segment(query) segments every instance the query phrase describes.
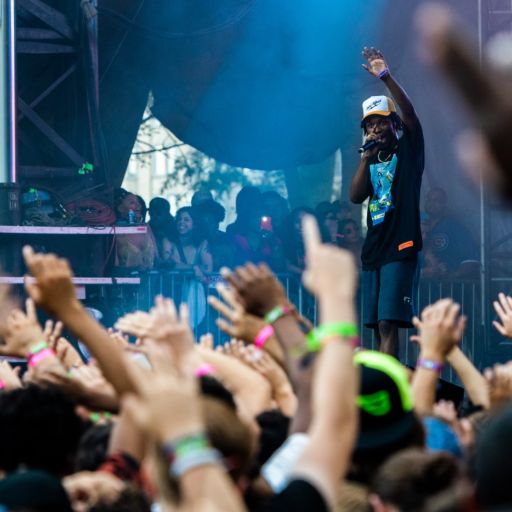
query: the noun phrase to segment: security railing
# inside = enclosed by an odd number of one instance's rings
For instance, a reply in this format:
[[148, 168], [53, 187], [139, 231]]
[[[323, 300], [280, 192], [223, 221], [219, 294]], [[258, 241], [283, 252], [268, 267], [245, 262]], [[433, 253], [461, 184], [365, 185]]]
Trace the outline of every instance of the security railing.
[[[207, 282], [198, 281], [191, 272], [159, 271], [141, 275], [141, 286], [119, 288], [121, 295], [113, 298], [114, 303], [118, 302], [116, 314], [126, 311], [137, 309], [148, 310], [152, 306], [155, 296], [160, 294], [174, 299], [176, 303], [186, 302], [189, 306], [191, 322], [196, 336], [209, 332], [213, 334], [217, 345], [229, 340], [215, 324], [220, 315], [206, 303], [208, 295], [217, 295], [215, 284], [223, 280], [219, 274], [210, 275]], [[461, 312], [469, 318], [461, 348], [470, 359], [477, 362], [477, 366], [481, 366], [483, 346], [483, 337], [480, 286], [479, 282], [468, 280], [421, 280], [416, 301], [418, 311], [441, 298], [450, 297], [461, 305]], [[288, 297], [295, 305], [300, 313], [317, 325], [317, 306], [315, 298], [302, 286], [299, 276], [290, 274], [279, 274], [278, 277], [285, 289]], [[418, 347], [408, 339], [413, 334], [413, 330], [402, 330], [402, 338], [400, 342], [400, 359], [407, 365], [414, 366], [418, 355]], [[360, 329], [363, 346], [367, 348], [377, 348], [376, 339], [372, 330], [364, 328], [361, 322]], [[451, 382], [456, 382], [456, 376], [448, 365], [441, 376]], [[363, 298], [359, 292], [358, 303], [361, 307]], [[508, 286], [512, 289], [512, 280]]]

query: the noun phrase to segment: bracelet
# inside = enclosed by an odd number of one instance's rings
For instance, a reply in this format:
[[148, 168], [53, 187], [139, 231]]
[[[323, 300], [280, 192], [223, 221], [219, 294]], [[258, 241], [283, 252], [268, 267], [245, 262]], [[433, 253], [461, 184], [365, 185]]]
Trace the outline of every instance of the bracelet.
[[291, 309], [287, 304], [282, 306], [277, 306], [265, 315], [264, 320], [266, 324], [272, 324], [287, 314], [291, 313]]
[[382, 80], [382, 79], [387, 77], [391, 74], [390, 73], [389, 69], [384, 69], [384, 70], [380, 72], [377, 76], [378, 78]]
[[52, 349], [46, 348], [41, 351], [34, 354], [29, 355], [28, 360], [28, 366], [32, 368], [38, 365], [40, 362], [49, 357], [55, 357], [55, 353]]
[[274, 329], [273, 329], [272, 325], [265, 325], [258, 333], [255, 338], [254, 341], [254, 345], [258, 348], [263, 348], [265, 344], [268, 340], [274, 333]]
[[207, 363], [203, 363], [205, 364], [202, 364], [195, 370], [194, 375], [198, 378], [205, 377], [214, 373], [215, 373], [216, 369], [213, 364]]
[[219, 452], [211, 447], [206, 434], [202, 433], [198, 433], [180, 438], [163, 444], [162, 448], [167, 459], [170, 465], [169, 472], [172, 477], [178, 478], [182, 476], [187, 472], [197, 467], [210, 464], [217, 464], [221, 462], [222, 458]]
[[34, 355], [48, 348], [48, 345], [46, 341], [40, 341], [30, 349], [29, 353], [30, 355]]
[[434, 360], [422, 358], [418, 359], [416, 367], [434, 371], [440, 374], [443, 366], [443, 364]]
[[4, 390], [7, 386], [6, 382], [5, 381], [0, 379], [0, 390]]
[[177, 439], [176, 440], [167, 442], [162, 445], [162, 448], [166, 456], [169, 463], [171, 464], [178, 458], [190, 453], [197, 451], [202, 451], [210, 447], [209, 441], [205, 433], [201, 433], [188, 435]]
[[189, 453], [178, 458], [170, 465], [169, 472], [171, 477], [178, 478], [182, 477], [183, 475], [191, 470], [201, 466], [216, 464], [220, 464], [222, 460], [221, 454], [216, 450], [212, 448], [207, 448], [202, 450]]
[[325, 345], [325, 341], [327, 338], [338, 337], [346, 338], [350, 339], [352, 344], [354, 345], [354, 338], [356, 339], [356, 343], [359, 344], [358, 335], [358, 328], [356, 324], [348, 322], [338, 322], [334, 323], [323, 324], [314, 329], [307, 334], [306, 337], [308, 351], [313, 352], [317, 352]]

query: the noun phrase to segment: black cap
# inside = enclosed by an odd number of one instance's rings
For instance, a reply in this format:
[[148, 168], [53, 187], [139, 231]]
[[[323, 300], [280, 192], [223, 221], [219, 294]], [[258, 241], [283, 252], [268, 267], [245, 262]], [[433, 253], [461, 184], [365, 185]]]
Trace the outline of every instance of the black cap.
[[394, 357], [375, 351], [360, 351], [354, 355], [354, 362], [361, 367], [361, 377], [360, 394], [357, 399], [359, 410], [359, 433], [356, 450], [375, 449], [396, 443], [406, 436], [410, 434], [417, 424], [417, 420], [414, 414], [412, 395], [405, 368]]

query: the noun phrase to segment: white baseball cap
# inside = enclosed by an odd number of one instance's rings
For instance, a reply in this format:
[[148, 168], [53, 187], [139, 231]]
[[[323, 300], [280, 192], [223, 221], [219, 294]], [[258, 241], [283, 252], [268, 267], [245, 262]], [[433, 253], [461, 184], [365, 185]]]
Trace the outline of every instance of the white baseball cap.
[[388, 116], [396, 112], [396, 108], [394, 103], [392, 99], [386, 96], [372, 96], [364, 101], [362, 105], [363, 111], [363, 120], [372, 115]]

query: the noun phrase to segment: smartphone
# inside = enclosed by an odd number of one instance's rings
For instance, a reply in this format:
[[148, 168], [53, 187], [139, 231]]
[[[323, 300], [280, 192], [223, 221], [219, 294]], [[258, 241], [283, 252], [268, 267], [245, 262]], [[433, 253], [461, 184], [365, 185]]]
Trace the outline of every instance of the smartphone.
[[260, 224], [260, 228], [262, 231], [271, 232], [273, 231], [272, 224], [272, 218], [268, 216], [262, 216], [261, 219]]

